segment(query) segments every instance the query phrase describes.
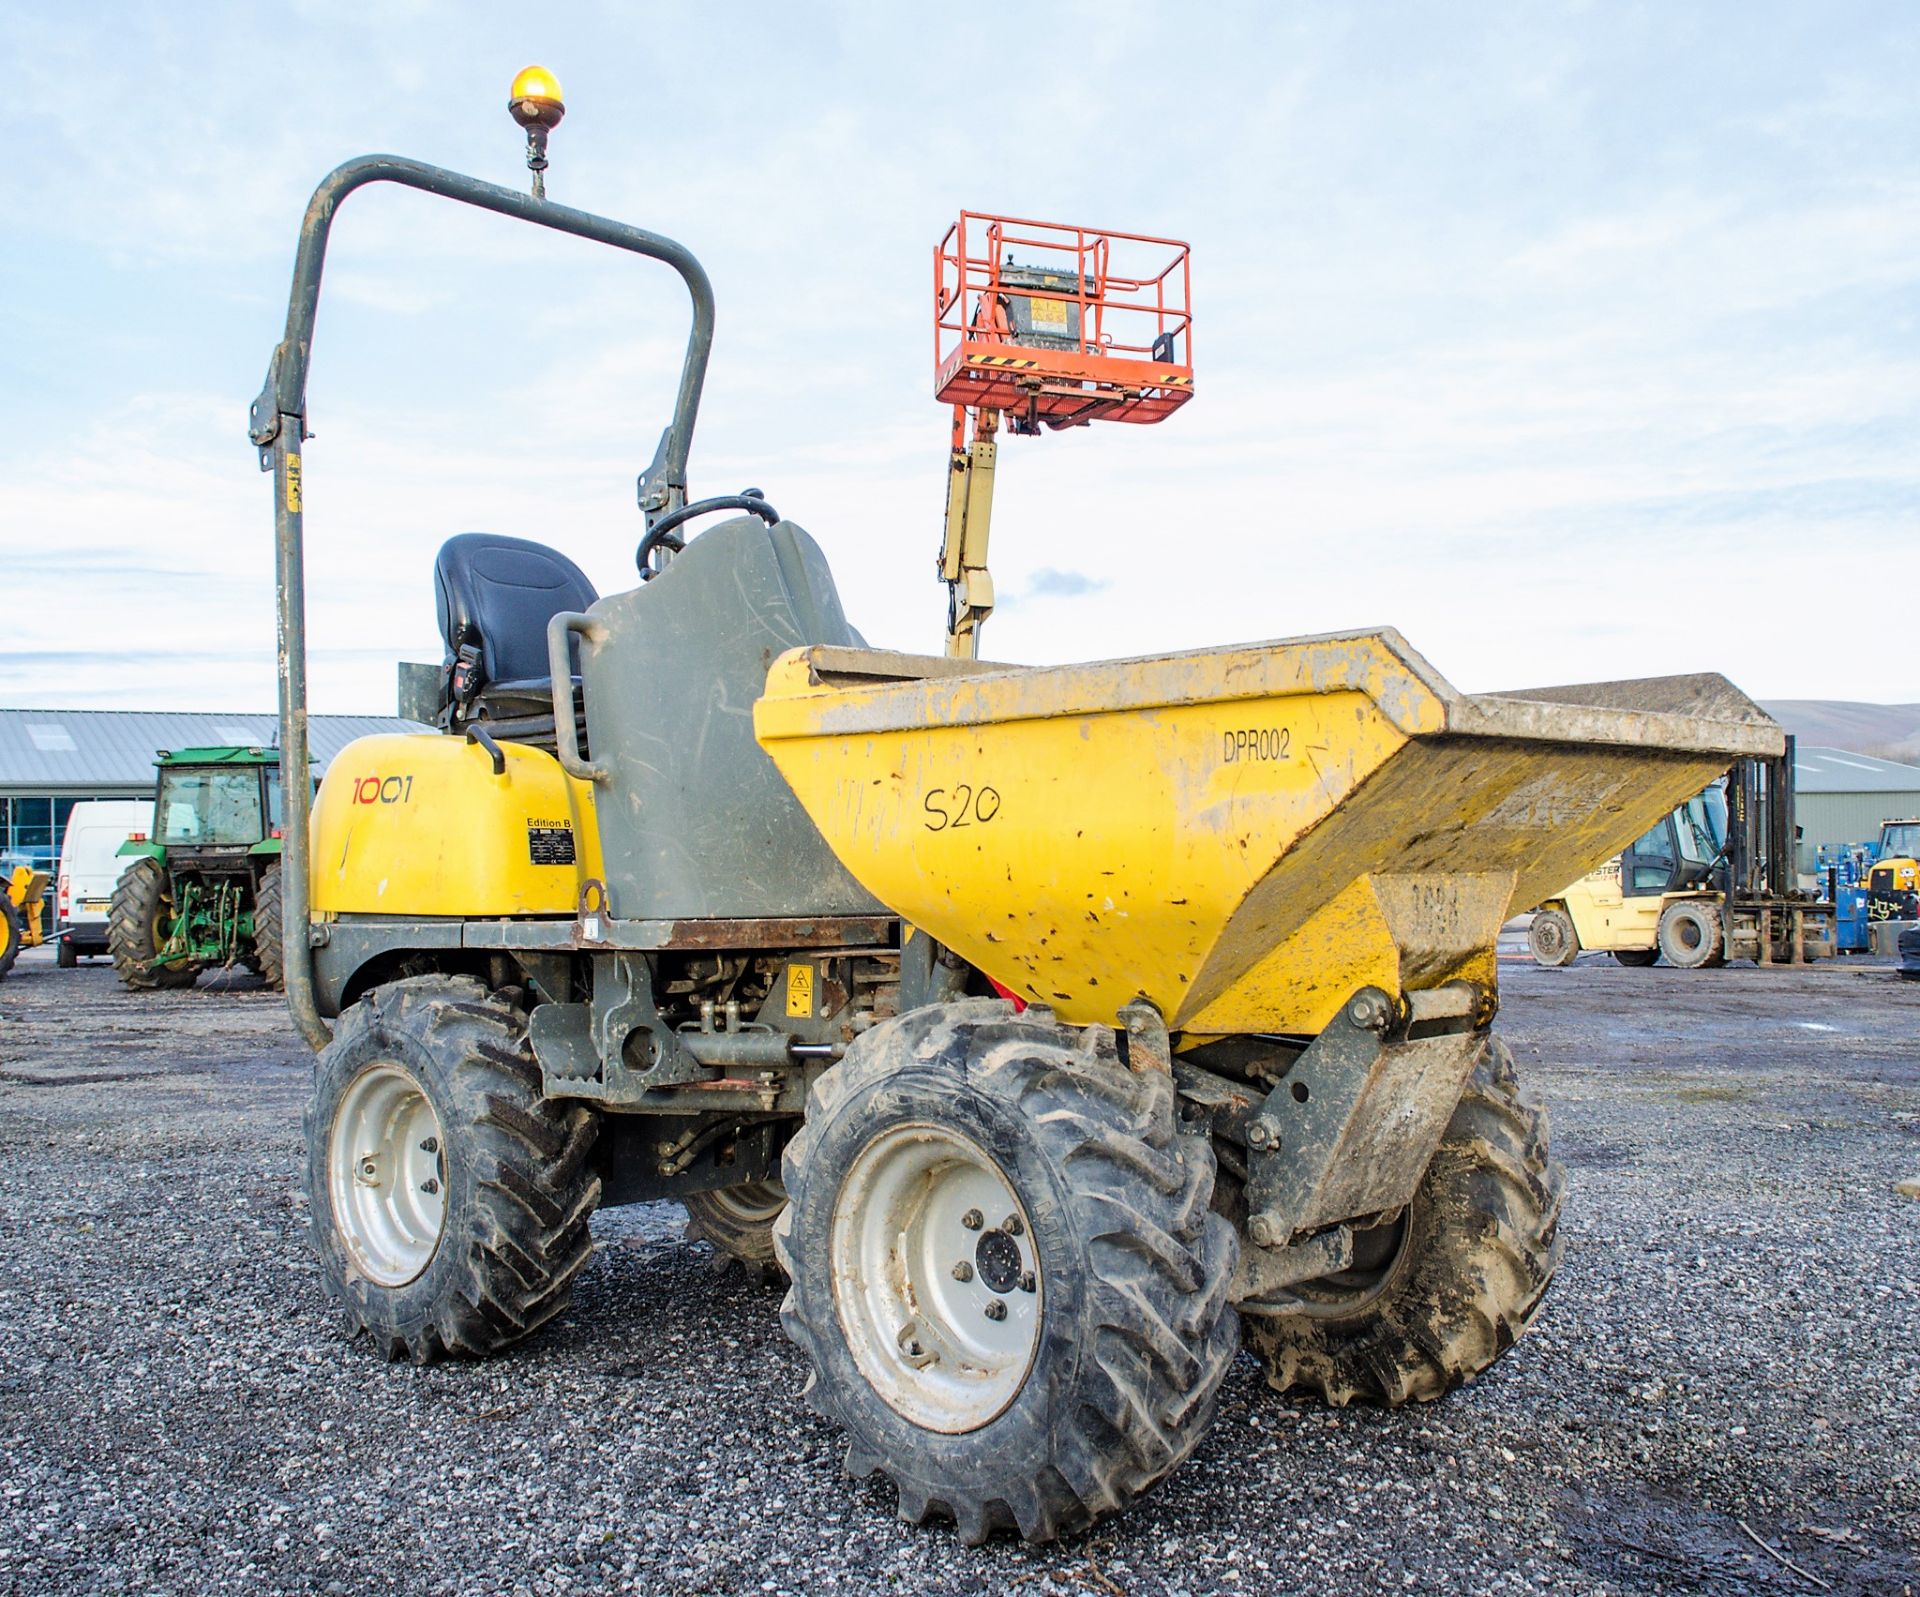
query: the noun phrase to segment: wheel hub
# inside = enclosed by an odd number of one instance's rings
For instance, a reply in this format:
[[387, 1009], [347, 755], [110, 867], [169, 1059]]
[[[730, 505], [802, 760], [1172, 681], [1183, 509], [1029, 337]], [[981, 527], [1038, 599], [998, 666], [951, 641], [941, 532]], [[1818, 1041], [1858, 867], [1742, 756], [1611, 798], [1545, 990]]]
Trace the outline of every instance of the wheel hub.
[[[1001, 1167], [970, 1139], [944, 1128], [918, 1124], [894, 1127], [874, 1139], [856, 1158], [837, 1197], [831, 1228], [834, 1306], [861, 1375], [897, 1413], [926, 1429], [955, 1435], [980, 1428], [1005, 1410], [1019, 1393], [1037, 1353], [1043, 1304], [1038, 1254], [1017, 1196]], [[989, 1225], [986, 1215], [1006, 1217]]]
[[411, 1073], [396, 1063], [378, 1063], [359, 1074], [341, 1098], [329, 1139], [329, 1185], [336, 1229], [356, 1269], [370, 1281], [385, 1288], [405, 1285], [422, 1274], [435, 1253], [445, 1223], [445, 1163], [438, 1116]]

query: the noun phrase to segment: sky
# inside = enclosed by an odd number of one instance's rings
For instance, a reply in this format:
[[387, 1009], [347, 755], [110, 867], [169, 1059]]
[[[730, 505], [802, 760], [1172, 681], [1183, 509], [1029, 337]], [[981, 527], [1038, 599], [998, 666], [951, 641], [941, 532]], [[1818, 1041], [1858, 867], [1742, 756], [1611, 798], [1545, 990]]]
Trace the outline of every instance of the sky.
[[[1920, 460], [1920, 8], [1901, 4], [972, 4], [493, 5], [297, 0], [280, 6], [9, 6], [0, 21], [11, 143], [0, 198], [0, 566], [9, 580], [0, 705], [250, 711], [274, 704], [271, 502], [244, 425], [283, 322], [297, 224], [312, 186], [337, 162], [372, 149], [404, 153], [518, 187], [526, 176], [505, 89], [531, 60], [559, 75], [569, 110], [552, 143], [551, 197], [680, 238], [716, 284], [719, 328], [691, 463], [696, 496], [756, 486], [825, 547], [851, 619], [875, 644], [938, 653], [946, 598], [936, 579], [948, 417], [932, 396], [931, 249], [962, 207], [1172, 236], [1193, 247], [1195, 399], [1165, 423], [1007, 439], [1000, 452], [992, 564], [1001, 599], [982, 652], [1026, 663], [1102, 658], [1390, 624], [1467, 692], [1717, 669], [1756, 696], [1920, 701], [1915, 625]], [[634, 482], [668, 416], [688, 315], [678, 280], [664, 268], [412, 193], [376, 188], [350, 198], [335, 229], [313, 358], [305, 464], [312, 703], [316, 711], [389, 712], [397, 660], [439, 660], [431, 562], [444, 537], [473, 529], [536, 538], [566, 550], [606, 593], [633, 583]]]

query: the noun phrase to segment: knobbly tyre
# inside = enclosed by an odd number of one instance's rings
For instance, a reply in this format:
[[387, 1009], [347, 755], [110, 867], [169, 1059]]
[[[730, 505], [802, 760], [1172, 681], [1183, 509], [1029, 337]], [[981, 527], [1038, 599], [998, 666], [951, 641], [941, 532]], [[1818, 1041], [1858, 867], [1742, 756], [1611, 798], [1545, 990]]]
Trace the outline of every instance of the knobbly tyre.
[[[756, 491], [689, 501], [686, 465], [715, 319], [707, 276], [687, 249], [658, 235], [410, 160], [372, 155], [326, 177], [304, 220], [287, 321], [250, 429], [275, 486], [284, 750], [296, 769], [306, 756], [301, 448], [310, 339], [329, 230], [340, 202], [368, 182], [392, 182], [665, 262], [686, 284], [693, 312], [674, 414], [639, 488], [645, 523], [633, 589], [601, 598], [564, 554], [513, 538], [455, 538], [437, 562], [445, 665], [403, 669], [403, 692], [442, 732], [363, 739], [335, 768], [381, 777], [372, 803], [352, 783], [286, 792], [286, 986], [293, 1017], [320, 1055], [305, 1128], [313, 1236], [326, 1286], [382, 1354], [419, 1360], [496, 1352], [555, 1316], [587, 1259], [596, 1206], [677, 1197], [715, 1244], [790, 1277], [782, 1322], [812, 1361], [811, 1402], [846, 1432], [848, 1470], [890, 1478], [905, 1518], [951, 1517], [970, 1543], [1003, 1528], [1040, 1541], [1084, 1526], [1145, 1493], [1197, 1445], [1244, 1331], [1275, 1387], [1386, 1404], [1435, 1398], [1487, 1368], [1528, 1327], [1556, 1266], [1561, 1185], [1544, 1114], [1495, 1036], [1495, 937], [1504, 918], [1618, 849], [1739, 754], [1779, 750], [1778, 728], [1718, 677], [1555, 691], [1463, 697], [1389, 629], [1037, 671], [972, 658], [986, 608], [983, 514], [950, 531], [950, 652], [921, 658], [870, 650], [846, 619], [822, 548]], [[540, 175], [560, 95], [534, 73], [512, 95]], [[960, 306], [967, 324], [1018, 350], [1021, 313], [993, 322]], [[955, 450], [991, 470], [991, 436], [965, 441]], [[1056, 397], [1033, 379], [1031, 425]]]

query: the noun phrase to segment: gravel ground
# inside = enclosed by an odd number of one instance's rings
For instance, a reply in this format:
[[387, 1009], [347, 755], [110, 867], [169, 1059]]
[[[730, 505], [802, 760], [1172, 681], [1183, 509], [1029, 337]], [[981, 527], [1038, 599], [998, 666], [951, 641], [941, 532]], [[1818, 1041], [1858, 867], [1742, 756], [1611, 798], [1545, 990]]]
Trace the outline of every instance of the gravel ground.
[[392, 1367], [347, 1342], [317, 1290], [297, 1180], [307, 1061], [276, 998], [247, 983], [134, 999], [99, 964], [59, 973], [41, 951], [23, 957], [0, 996], [0, 1591], [546, 1593], [1098, 1592], [1915, 1592], [1920, 1586], [1920, 1205], [1894, 1189], [1920, 1173], [1920, 989], [1879, 965], [1829, 965], [1802, 972], [1626, 970], [1590, 955], [1563, 972], [1507, 965], [1503, 1025], [1526, 1075], [1549, 1094], [1569, 1178], [1566, 1266], [1533, 1333], [1485, 1378], [1439, 1405], [1395, 1412], [1333, 1411], [1268, 1393], [1243, 1357], [1199, 1454], [1133, 1513], [1062, 1547], [964, 1549], [949, 1529], [903, 1527], [885, 1487], [844, 1478], [836, 1438], [802, 1406], [800, 1359], [777, 1329], [777, 1292], [713, 1270], [670, 1204], [607, 1212], [568, 1316], [510, 1356], [474, 1366]]

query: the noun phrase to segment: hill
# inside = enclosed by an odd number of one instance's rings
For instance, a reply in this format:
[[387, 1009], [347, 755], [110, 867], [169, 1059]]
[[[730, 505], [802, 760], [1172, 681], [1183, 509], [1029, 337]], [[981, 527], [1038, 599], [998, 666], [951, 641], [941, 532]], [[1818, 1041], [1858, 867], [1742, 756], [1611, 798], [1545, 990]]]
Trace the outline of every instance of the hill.
[[1844, 701], [1791, 699], [1762, 701], [1762, 707], [1802, 743], [1856, 752], [1907, 763], [1920, 763], [1920, 703], [1884, 704]]

